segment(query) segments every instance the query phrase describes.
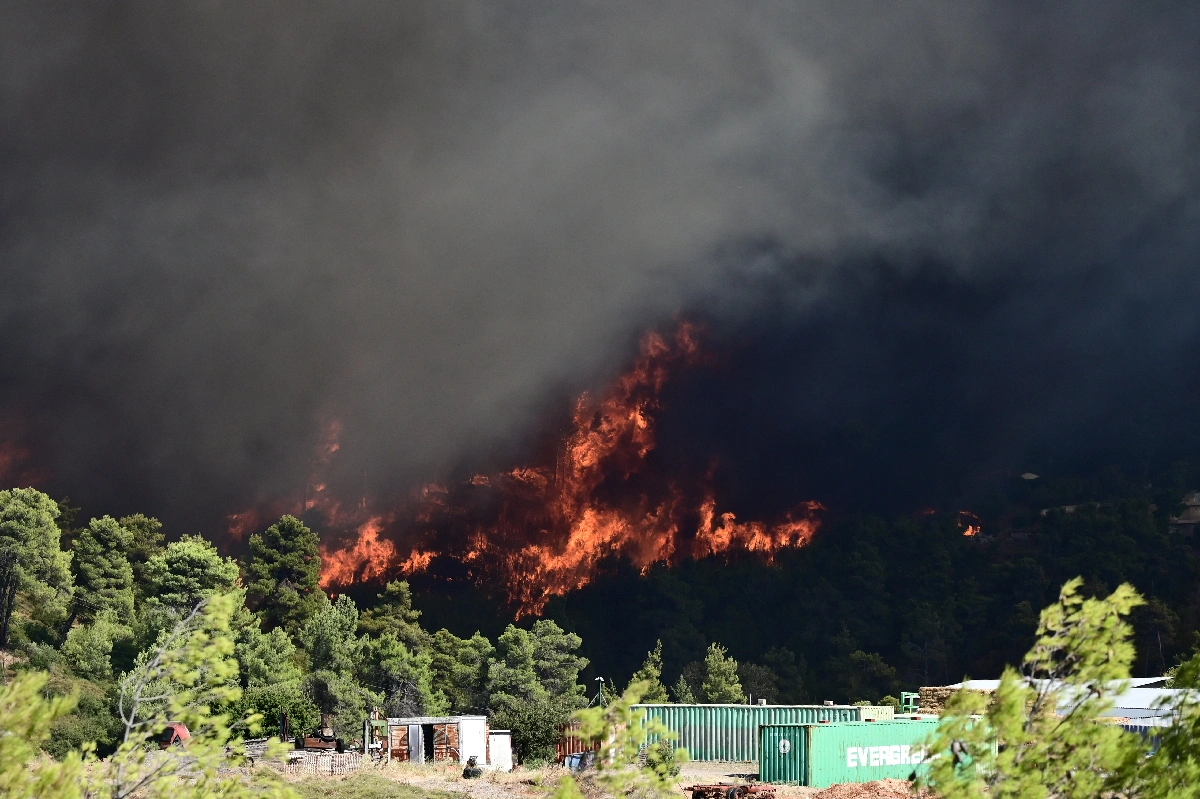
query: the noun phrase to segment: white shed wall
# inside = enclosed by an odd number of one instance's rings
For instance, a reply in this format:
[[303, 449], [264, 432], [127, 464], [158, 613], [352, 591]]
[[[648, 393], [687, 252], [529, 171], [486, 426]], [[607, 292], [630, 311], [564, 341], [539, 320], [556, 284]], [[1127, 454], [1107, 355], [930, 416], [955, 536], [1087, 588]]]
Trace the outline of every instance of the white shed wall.
[[473, 756], [477, 758], [477, 763], [482, 766], [488, 764], [487, 751], [487, 722], [486, 717], [477, 716], [473, 717], [464, 716], [459, 720], [460, 740], [460, 762], [466, 763], [469, 757]]
[[511, 739], [511, 732], [507, 730], [493, 730], [488, 733], [489, 741], [489, 748], [491, 759], [489, 767], [496, 770], [508, 772], [512, 770], [513, 766]]

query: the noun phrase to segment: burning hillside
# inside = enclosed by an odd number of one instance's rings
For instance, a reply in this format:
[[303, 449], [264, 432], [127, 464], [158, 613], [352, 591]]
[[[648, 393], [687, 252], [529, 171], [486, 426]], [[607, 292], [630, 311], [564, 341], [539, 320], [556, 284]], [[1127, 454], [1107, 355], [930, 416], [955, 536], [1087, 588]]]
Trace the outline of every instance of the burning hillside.
[[[321, 474], [339, 449], [340, 423], [328, 424], [320, 443], [315, 472], [302, 506], [307, 513], [317, 513], [329, 529], [353, 530], [344, 546], [325, 549], [322, 585], [329, 588], [427, 570], [443, 555], [457, 562], [477, 581], [503, 580], [520, 614], [540, 612], [548, 598], [587, 585], [604, 559], [620, 555], [644, 570], [654, 563], [738, 551], [756, 552], [769, 559], [781, 549], [805, 545], [817, 530], [820, 503], [806, 501], [777, 522], [739, 521], [733, 513], [719, 509], [713, 483], [714, 464], [697, 480], [662, 474], [651, 458], [656, 446], [655, 416], [661, 407], [662, 389], [674, 371], [696, 363], [699, 355], [695, 326], [684, 323], [670, 336], [652, 332], [643, 338], [639, 359], [600, 397], [584, 394], [575, 402], [567, 433], [553, 441], [543, 462], [489, 474], [478, 474], [457, 485], [425, 484], [408, 503], [380, 512], [366, 498], [350, 508], [331, 495]], [[240, 530], [257, 513], [231, 517], [231, 527]]]

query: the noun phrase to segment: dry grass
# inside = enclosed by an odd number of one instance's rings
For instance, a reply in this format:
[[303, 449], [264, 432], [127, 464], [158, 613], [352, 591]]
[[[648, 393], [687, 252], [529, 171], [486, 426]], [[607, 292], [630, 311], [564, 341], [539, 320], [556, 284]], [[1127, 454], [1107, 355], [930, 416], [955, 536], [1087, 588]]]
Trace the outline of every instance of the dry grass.
[[377, 773], [367, 772], [361, 772], [347, 777], [309, 777], [293, 785], [304, 799], [454, 799], [453, 794], [430, 790], [388, 779]]
[[306, 799], [325, 797], [332, 799], [540, 799], [556, 781], [562, 769], [555, 767], [532, 770], [520, 769], [511, 773], [485, 771], [480, 779], [463, 779], [462, 766], [456, 763], [413, 764], [406, 762], [396, 762], [383, 766], [366, 766], [356, 774], [343, 777], [307, 777], [292, 781]]

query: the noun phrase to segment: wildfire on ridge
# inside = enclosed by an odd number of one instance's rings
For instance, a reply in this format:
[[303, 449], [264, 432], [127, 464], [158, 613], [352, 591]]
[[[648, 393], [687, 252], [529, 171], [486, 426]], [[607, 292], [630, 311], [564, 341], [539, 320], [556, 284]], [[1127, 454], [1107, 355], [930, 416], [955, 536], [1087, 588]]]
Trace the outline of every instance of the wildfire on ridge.
[[0, 441], [0, 477], [7, 482], [11, 476], [15, 477], [19, 472], [19, 468], [28, 456], [28, 452], [19, 446], [6, 442]]
[[[321, 588], [328, 588], [335, 585], [342, 586], [361, 580], [365, 581], [385, 576], [393, 567], [396, 556], [396, 547], [392, 541], [378, 538], [390, 520], [382, 516], [373, 516], [357, 528], [357, 539], [351, 548], [322, 553]], [[428, 566], [429, 558], [423, 564]]]
[[[661, 408], [661, 393], [673, 370], [695, 364], [699, 354], [696, 326], [682, 322], [671, 337], [654, 332], [644, 336], [638, 360], [602, 396], [580, 395], [573, 407], [568, 434], [559, 438], [543, 462], [491, 474], [479, 474], [456, 485], [426, 484], [408, 502], [379, 513], [366, 498], [347, 509], [331, 494], [322, 473], [339, 447], [340, 423], [326, 426], [302, 508], [320, 513], [329, 527], [354, 530], [350, 543], [340, 548], [323, 546], [322, 588], [343, 587], [361, 581], [424, 572], [443, 554], [465, 567], [472, 580], [501, 579], [520, 615], [541, 612], [549, 598], [588, 585], [603, 561], [617, 554], [644, 571], [656, 563], [746, 550], [770, 560], [780, 550], [809, 543], [819, 526], [820, 503], [805, 501], [779, 522], [739, 521], [733, 512], [719, 512], [710, 470], [704, 477], [688, 481], [665, 479], [648, 460], [656, 445], [655, 416]], [[407, 542], [408, 552], [402, 554], [395, 541]]]
[[960, 527], [963, 531], [963, 536], [972, 537], [979, 535], [981, 531], [981, 521], [978, 516], [969, 511], [959, 511], [959, 523]]
[[32, 464], [33, 453], [23, 442], [26, 437], [19, 420], [13, 419], [0, 419], [0, 488], [35, 486], [47, 482], [49, 476], [47, 470]]

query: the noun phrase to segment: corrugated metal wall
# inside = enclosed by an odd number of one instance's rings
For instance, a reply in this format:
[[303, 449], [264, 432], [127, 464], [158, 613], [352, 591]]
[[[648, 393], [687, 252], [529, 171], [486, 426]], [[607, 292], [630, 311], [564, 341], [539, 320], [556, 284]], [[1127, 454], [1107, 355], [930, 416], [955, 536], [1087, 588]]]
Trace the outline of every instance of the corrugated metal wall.
[[587, 743], [579, 737], [580, 723], [576, 721], [571, 721], [558, 727], [559, 736], [556, 746], [556, 761], [562, 763], [568, 755], [589, 751], [597, 751], [602, 747], [600, 742]]
[[823, 721], [856, 721], [866, 718], [883, 716], [890, 717], [891, 708], [811, 705], [767, 705], [654, 704], [635, 706], [646, 713], [647, 719], [658, 719], [678, 736], [673, 740], [674, 746], [686, 748], [692, 761], [757, 761], [759, 756], [759, 726], [766, 724], [813, 724]]

